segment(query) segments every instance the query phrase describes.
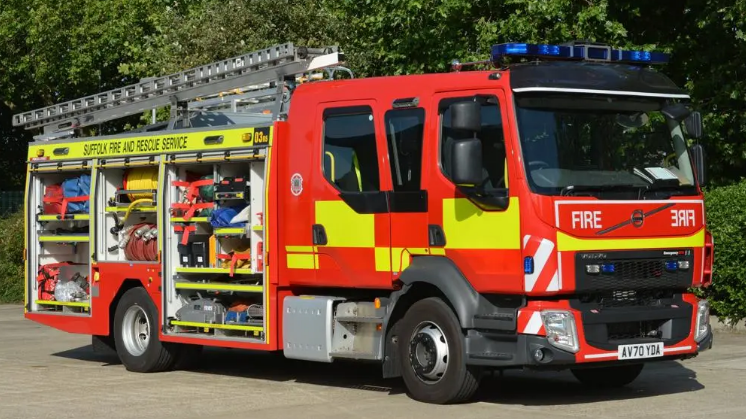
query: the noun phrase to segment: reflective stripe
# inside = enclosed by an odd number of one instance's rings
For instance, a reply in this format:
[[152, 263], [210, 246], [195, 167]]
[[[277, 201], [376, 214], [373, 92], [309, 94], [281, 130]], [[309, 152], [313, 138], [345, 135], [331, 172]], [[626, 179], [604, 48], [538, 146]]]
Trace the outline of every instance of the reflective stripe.
[[392, 267], [391, 253], [391, 249], [387, 247], [375, 247], [375, 263], [376, 271], [383, 272], [387, 271], [391, 271]]
[[349, 247], [360, 248], [362, 247], [375, 248], [375, 221], [374, 214], [358, 214], [344, 202], [340, 201], [315, 201], [315, 223], [323, 225], [326, 231], [326, 235], [328, 240], [327, 247]]
[[315, 258], [313, 254], [287, 254], [287, 267], [293, 269], [315, 269]]
[[306, 253], [310, 253], [314, 251], [314, 247], [312, 246], [285, 246], [285, 250], [288, 252]]
[[518, 316], [517, 329], [519, 334], [527, 334], [544, 336], [546, 334], [540, 312], [529, 309], [524, 309], [519, 311]]
[[534, 258], [534, 269], [533, 273], [524, 275], [524, 288], [526, 292], [537, 292], [556, 291], [560, 288], [558, 271], [558, 257], [555, 251], [555, 246], [552, 241], [539, 237], [527, 235], [523, 239], [524, 247], [524, 256], [530, 256]]
[[517, 197], [510, 197], [509, 206], [505, 211], [483, 211], [467, 198], [443, 199], [443, 228], [447, 240], [446, 249], [512, 249], [517, 250], [521, 248], [520, 233], [520, 212], [519, 201]]
[[650, 238], [632, 239], [585, 239], [575, 238], [558, 231], [557, 240], [557, 247], [559, 251], [585, 251], [618, 250], [653, 249], [688, 247], [704, 247], [705, 237], [704, 228], [691, 236], [675, 237]]

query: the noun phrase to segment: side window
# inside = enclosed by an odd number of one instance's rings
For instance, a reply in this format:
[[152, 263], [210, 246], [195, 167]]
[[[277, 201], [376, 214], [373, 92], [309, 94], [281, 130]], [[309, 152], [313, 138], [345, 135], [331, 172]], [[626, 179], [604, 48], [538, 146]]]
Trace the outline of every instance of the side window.
[[482, 164], [483, 180], [480, 186], [487, 190], [503, 189], [507, 187], [507, 163], [505, 143], [501, 111], [496, 96], [467, 97], [451, 98], [442, 100], [439, 105], [439, 111], [441, 118], [441, 149], [440, 154], [443, 173], [450, 179], [451, 175], [452, 155], [451, 150], [454, 144], [460, 140], [474, 137], [473, 133], [451, 128], [451, 112], [449, 106], [454, 103], [462, 101], [473, 101], [478, 100], [481, 104], [481, 130], [478, 134], [482, 144], [482, 153], [483, 157]]
[[422, 188], [420, 182], [421, 176], [422, 151], [425, 111], [419, 107], [413, 109], [393, 110], [386, 112], [385, 119], [386, 131], [394, 191], [418, 191]]
[[323, 173], [325, 178], [340, 191], [347, 192], [380, 191], [378, 159], [372, 108], [365, 106], [345, 108], [331, 108], [324, 111]]

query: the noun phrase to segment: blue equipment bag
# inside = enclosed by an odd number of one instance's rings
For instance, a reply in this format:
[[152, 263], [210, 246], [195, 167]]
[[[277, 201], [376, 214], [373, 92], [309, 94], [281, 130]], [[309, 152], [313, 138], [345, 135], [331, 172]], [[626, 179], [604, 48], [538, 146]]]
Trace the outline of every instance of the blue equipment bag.
[[62, 183], [63, 195], [63, 204], [65, 213], [89, 213], [89, 199], [91, 179], [90, 175], [84, 174], [79, 177], [68, 179]]

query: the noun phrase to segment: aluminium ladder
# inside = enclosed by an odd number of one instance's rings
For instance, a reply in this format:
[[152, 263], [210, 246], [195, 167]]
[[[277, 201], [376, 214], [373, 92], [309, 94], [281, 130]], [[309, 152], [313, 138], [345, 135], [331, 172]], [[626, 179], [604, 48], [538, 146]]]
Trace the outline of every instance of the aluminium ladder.
[[285, 81], [295, 81], [297, 75], [320, 70], [346, 69], [338, 65], [345, 60], [338, 47], [315, 48], [297, 47], [292, 43], [285, 43], [162, 77], [146, 78], [135, 84], [19, 114], [13, 115], [13, 126], [27, 129], [44, 128], [44, 135], [38, 139], [47, 139], [70, 136], [77, 129], [141, 113], [171, 104], [171, 127], [173, 127], [179, 111], [215, 109], [226, 103], [225, 94], [235, 95], [228, 103], [233, 111], [237, 111], [237, 104], [247, 102], [246, 110], [268, 99], [273, 102], [272, 117], [278, 117], [282, 110]]

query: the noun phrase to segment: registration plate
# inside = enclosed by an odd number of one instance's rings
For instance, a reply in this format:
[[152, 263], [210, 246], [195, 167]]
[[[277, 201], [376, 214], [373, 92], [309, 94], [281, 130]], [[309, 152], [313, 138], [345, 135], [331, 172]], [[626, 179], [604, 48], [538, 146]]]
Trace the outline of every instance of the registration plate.
[[661, 341], [657, 343], [650, 343], [626, 345], [620, 345], [618, 348], [618, 359], [622, 360], [651, 358], [663, 356], [664, 349], [664, 345]]

